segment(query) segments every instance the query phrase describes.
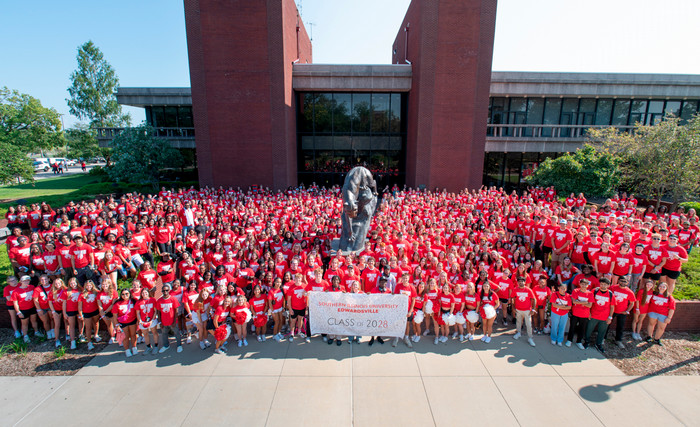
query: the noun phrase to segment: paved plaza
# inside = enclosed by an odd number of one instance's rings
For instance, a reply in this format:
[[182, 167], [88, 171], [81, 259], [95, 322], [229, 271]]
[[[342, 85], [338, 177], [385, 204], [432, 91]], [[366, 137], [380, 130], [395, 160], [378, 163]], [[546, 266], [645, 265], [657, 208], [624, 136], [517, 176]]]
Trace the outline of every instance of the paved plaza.
[[186, 345], [184, 353], [176, 354], [174, 346], [165, 354], [126, 358], [111, 345], [73, 377], [0, 377], [0, 399], [4, 414], [2, 424], [32, 426], [48, 423], [58, 426], [214, 425], [277, 426], [374, 426], [541, 425], [589, 426], [698, 425], [696, 405], [700, 398], [700, 377], [627, 377], [595, 350], [552, 347], [547, 336], [536, 337], [537, 347], [532, 348], [522, 339], [515, 342], [510, 334], [495, 337], [491, 343], [450, 341], [436, 346], [425, 338], [411, 350], [401, 344], [393, 349], [389, 342], [368, 347], [366, 339], [360, 344], [327, 345], [317, 336], [309, 343], [251, 342], [247, 348], [230, 347], [228, 356], [200, 350], [196, 344]]

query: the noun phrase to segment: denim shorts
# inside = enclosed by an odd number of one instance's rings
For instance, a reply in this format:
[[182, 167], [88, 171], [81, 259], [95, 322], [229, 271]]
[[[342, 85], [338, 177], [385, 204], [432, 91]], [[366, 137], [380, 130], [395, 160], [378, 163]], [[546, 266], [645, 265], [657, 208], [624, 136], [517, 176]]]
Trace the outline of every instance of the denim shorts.
[[665, 316], [658, 313], [652, 312], [648, 312], [647, 315], [650, 318], [658, 320], [660, 322], [665, 322], [668, 316]]

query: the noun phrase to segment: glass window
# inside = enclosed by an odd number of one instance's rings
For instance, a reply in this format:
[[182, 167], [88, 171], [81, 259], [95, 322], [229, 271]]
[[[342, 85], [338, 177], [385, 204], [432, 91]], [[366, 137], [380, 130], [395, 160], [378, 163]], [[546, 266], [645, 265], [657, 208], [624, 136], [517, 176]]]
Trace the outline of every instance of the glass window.
[[683, 122], [687, 121], [691, 119], [696, 113], [698, 109], [698, 101], [683, 101], [681, 116]]
[[351, 94], [345, 93], [337, 93], [332, 95], [333, 97], [333, 132], [351, 132]]
[[153, 115], [153, 126], [156, 127], [162, 127], [166, 126], [165, 123], [165, 117], [164, 108], [162, 107], [152, 107]]
[[665, 101], [661, 100], [651, 100], [648, 104], [648, 112], [645, 123], [647, 125], [654, 125], [661, 121], [663, 117], [662, 113]]
[[498, 97], [494, 97], [496, 98], [492, 98], [491, 109], [491, 124], [503, 124], [504, 122], [503, 115], [506, 98]]
[[332, 150], [334, 141], [333, 140], [333, 136], [316, 135], [314, 139], [315, 150]]
[[298, 114], [299, 120], [299, 132], [313, 132], [313, 111], [314, 95], [311, 93], [305, 93], [300, 96], [301, 98], [299, 104], [300, 110]]
[[401, 101], [401, 93], [391, 93], [390, 118], [390, 132], [395, 133], [401, 132], [401, 110], [402, 106]]
[[522, 153], [522, 161], [520, 183], [523, 184], [526, 182], [525, 180], [528, 176], [532, 174], [539, 164], [538, 161], [539, 153]]
[[370, 94], [353, 94], [352, 97], [353, 104], [352, 105], [352, 131], [356, 133], [364, 133], [370, 131]]
[[486, 186], [503, 186], [503, 174], [505, 163], [504, 161], [505, 153], [493, 152], [495, 153], [485, 153], [484, 172]]
[[352, 137], [349, 135], [334, 135], [333, 138], [333, 148], [336, 150], [350, 150], [352, 147]]
[[626, 126], [628, 123], [629, 116], [630, 100], [626, 99], [616, 99], [615, 102], [613, 111], [612, 124], [614, 126]]
[[506, 156], [505, 183], [505, 185], [517, 185], [520, 180], [520, 174], [522, 159], [522, 153], [507, 153]]
[[177, 126], [177, 107], [165, 107], [164, 112], [165, 123], [164, 124], [165, 127], [174, 128], [178, 127]]
[[666, 103], [664, 111], [664, 116], [668, 114], [672, 114], [676, 117], [680, 117], [680, 112], [681, 102], [679, 101], [666, 101]]
[[580, 100], [579, 108], [578, 125], [593, 125], [595, 120], [596, 103], [596, 99], [589, 98], [585, 98]]
[[302, 136], [301, 139], [301, 146], [302, 150], [313, 150], [314, 148], [314, 137], [312, 136]]
[[[545, 108], [544, 115], [543, 124], [558, 125], [560, 117], [562, 100], [553, 98], [547, 98], [545, 104]], [[543, 127], [542, 131], [542, 135], [546, 137], [550, 137], [554, 135], [554, 130], [550, 127]]]
[[332, 132], [332, 104], [331, 94], [317, 94], [314, 105], [315, 131], [317, 133], [328, 133]]
[[632, 100], [629, 122], [630, 125], [633, 125], [639, 122], [640, 123], [644, 124], [646, 116], [647, 100]]
[[595, 125], [603, 126], [607, 126], [611, 124], [611, 114], [612, 114], [614, 99], [598, 99], [597, 106], [595, 121]]
[[189, 128], [194, 127], [193, 122], [192, 111], [192, 107], [178, 107], [178, 126], [180, 127]]
[[376, 93], [371, 95], [371, 128], [373, 133], [384, 133], [388, 132], [389, 108], [390, 101], [389, 94], [378, 94]]
[[528, 101], [527, 124], [541, 124], [543, 119], [545, 100], [544, 98], [530, 98]]

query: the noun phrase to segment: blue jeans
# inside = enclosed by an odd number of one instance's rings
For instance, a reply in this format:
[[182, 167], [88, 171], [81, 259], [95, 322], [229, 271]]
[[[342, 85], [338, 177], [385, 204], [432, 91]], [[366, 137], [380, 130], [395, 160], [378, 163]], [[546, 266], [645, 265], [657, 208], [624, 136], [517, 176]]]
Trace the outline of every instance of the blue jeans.
[[568, 319], [568, 314], [563, 315], [559, 315], [553, 312], [552, 311], [550, 320], [551, 322], [551, 340], [561, 344], [564, 340], [564, 334], [566, 327]]

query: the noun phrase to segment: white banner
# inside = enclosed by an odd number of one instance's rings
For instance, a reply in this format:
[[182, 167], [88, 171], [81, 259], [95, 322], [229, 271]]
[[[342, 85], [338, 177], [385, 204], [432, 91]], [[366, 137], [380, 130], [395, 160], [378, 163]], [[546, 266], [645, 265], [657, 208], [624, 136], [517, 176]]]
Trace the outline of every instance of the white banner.
[[378, 294], [361, 294], [334, 292], [313, 292], [308, 292], [309, 300], [309, 318], [312, 334], [324, 333], [333, 335], [352, 336], [370, 336], [403, 337], [405, 332], [408, 308], [408, 297], [404, 295]]

